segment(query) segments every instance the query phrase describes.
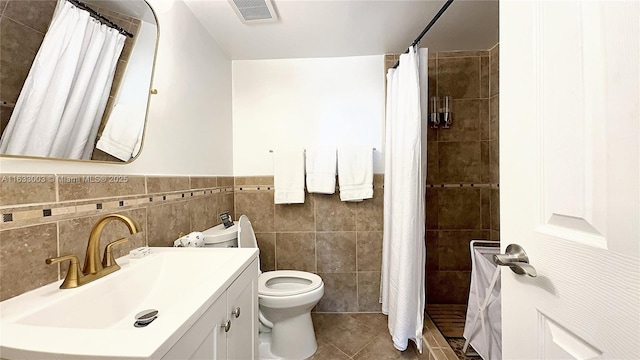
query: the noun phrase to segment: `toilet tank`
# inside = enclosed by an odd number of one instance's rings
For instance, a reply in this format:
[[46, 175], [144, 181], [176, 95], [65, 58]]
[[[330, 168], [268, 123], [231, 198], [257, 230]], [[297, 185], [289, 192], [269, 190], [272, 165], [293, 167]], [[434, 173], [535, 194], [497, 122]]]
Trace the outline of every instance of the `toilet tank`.
[[203, 231], [202, 233], [204, 239], [205, 247], [238, 247], [237, 238], [238, 225], [237, 223], [226, 229], [222, 223], [216, 226]]

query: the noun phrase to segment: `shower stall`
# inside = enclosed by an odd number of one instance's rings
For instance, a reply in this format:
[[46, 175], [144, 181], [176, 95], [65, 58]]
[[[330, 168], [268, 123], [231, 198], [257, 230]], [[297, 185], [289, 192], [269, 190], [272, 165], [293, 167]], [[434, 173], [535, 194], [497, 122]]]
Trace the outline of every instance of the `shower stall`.
[[471, 276], [471, 254], [469, 244], [473, 239], [499, 240], [500, 227], [499, 206], [499, 158], [498, 154], [499, 136], [498, 124], [499, 112], [499, 47], [497, 43], [490, 49], [475, 51], [446, 51], [430, 53], [429, 66], [429, 98], [450, 98], [451, 125], [447, 129], [442, 126], [428, 129], [428, 160], [426, 206], [426, 239], [427, 252], [426, 277], [427, 313], [454, 350], [461, 349], [464, 342], [462, 337], [465, 321]]
[[[429, 52], [428, 67], [428, 81], [429, 99], [449, 99], [450, 126], [429, 126], [427, 140], [426, 230], [425, 238], [427, 251], [426, 268], [426, 313], [454, 350], [461, 356], [464, 343], [463, 334], [470, 288], [472, 264], [470, 246], [472, 240], [500, 240], [499, 191], [499, 128], [499, 43], [489, 49]], [[385, 59], [386, 69], [392, 66], [398, 61], [398, 55], [387, 55]]]

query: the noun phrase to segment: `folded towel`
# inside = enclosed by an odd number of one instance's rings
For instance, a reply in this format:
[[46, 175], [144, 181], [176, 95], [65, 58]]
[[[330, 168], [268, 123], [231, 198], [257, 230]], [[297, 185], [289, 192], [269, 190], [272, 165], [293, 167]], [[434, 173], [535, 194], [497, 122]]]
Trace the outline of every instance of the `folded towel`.
[[336, 148], [328, 146], [322, 146], [318, 147], [306, 148], [306, 179], [307, 189], [309, 193], [331, 194], [335, 193], [336, 178]]
[[133, 157], [137, 155], [140, 149], [141, 141], [144, 128], [144, 117], [133, 116], [137, 115], [130, 105], [119, 103], [114, 106], [108, 121], [95, 147], [123, 161], [128, 161]]
[[296, 149], [290, 149], [274, 151], [274, 185], [275, 191], [274, 198], [275, 204], [304, 203], [305, 194], [304, 193], [304, 151], [301, 147]]
[[357, 146], [338, 147], [338, 172], [340, 195], [341, 201], [361, 201], [365, 199], [373, 198], [373, 152], [371, 147]]
[[204, 247], [204, 238], [202, 232], [191, 232], [190, 234], [183, 236], [178, 239], [174, 241], [174, 247]]

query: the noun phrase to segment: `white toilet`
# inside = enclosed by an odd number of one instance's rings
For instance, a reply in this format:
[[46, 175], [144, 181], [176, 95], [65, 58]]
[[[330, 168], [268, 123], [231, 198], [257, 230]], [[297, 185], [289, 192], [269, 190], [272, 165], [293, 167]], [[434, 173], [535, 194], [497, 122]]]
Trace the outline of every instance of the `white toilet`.
[[[324, 292], [324, 285], [322, 280], [318, 275], [301, 271], [280, 270], [261, 273], [258, 279], [258, 287], [260, 318], [260, 359], [306, 359], [315, 353], [317, 346], [313, 325], [310, 312], [323, 296]], [[258, 248], [253, 228], [247, 216], [242, 215], [237, 223], [232, 226], [237, 226], [237, 242], [239, 248]], [[205, 232], [205, 243], [208, 237], [214, 237], [216, 227]], [[230, 228], [223, 232], [228, 236]]]

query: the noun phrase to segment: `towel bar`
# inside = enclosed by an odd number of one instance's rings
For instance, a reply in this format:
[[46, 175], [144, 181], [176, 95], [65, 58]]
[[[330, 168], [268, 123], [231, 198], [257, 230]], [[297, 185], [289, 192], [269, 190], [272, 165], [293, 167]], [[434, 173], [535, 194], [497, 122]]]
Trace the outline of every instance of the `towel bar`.
[[[275, 151], [273, 150], [269, 150], [269, 153], [273, 153]], [[371, 149], [374, 151], [377, 149], [375, 148]], [[306, 148], [305, 151], [306, 153]]]

